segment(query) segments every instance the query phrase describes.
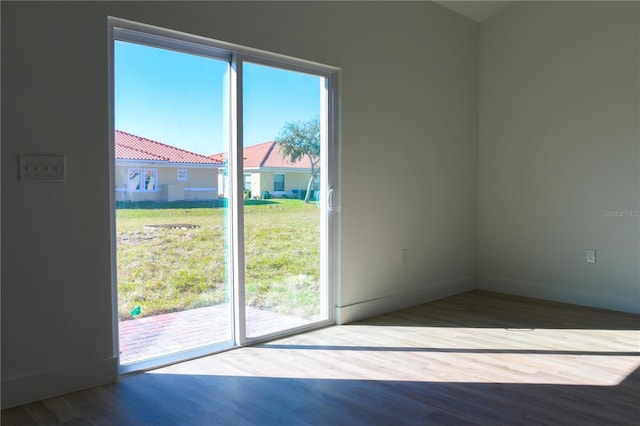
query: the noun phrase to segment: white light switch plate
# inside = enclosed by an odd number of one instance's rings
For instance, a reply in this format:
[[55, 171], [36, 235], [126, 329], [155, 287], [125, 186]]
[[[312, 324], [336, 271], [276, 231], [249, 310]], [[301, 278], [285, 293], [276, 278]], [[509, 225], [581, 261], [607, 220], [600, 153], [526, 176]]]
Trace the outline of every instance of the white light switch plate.
[[24, 181], [56, 181], [60, 182], [65, 180], [66, 176], [65, 169], [65, 157], [58, 155], [19, 155], [19, 180]]
[[586, 252], [586, 259], [587, 263], [590, 263], [595, 264], [596, 262], [596, 250], [594, 249], [587, 249]]

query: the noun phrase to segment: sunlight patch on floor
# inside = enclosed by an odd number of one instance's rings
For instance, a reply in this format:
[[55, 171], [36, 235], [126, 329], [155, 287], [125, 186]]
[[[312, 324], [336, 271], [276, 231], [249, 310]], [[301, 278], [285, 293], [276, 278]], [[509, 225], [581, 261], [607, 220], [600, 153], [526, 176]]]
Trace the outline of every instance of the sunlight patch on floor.
[[[461, 327], [339, 326], [286, 338], [253, 347], [248, 347], [157, 370], [149, 374], [173, 374], [304, 379], [397, 381], [404, 382], [500, 383], [611, 386], [616, 386], [640, 366], [640, 331], [633, 330], [595, 330], [478, 328]], [[603, 340], [602, 346], [594, 347], [594, 334]]]

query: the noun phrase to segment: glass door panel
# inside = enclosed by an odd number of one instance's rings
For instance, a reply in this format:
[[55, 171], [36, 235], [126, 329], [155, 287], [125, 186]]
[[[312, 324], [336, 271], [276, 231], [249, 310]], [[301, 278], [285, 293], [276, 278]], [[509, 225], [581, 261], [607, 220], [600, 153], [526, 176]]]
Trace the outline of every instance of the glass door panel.
[[223, 60], [123, 41], [114, 41], [114, 60], [115, 183], [117, 280], [120, 364], [127, 365], [199, 348], [232, 341], [232, 318], [229, 298], [228, 243], [228, 218], [225, 197], [226, 173], [225, 166], [228, 143], [228, 96], [230, 63]]
[[328, 143], [332, 120], [333, 72], [327, 67], [294, 60], [227, 50], [215, 42], [110, 18], [113, 32], [112, 105], [114, 136], [112, 172], [113, 230], [116, 307], [113, 318], [118, 327], [120, 374], [197, 356], [323, 324], [330, 323], [332, 264], [333, 220], [329, 206], [333, 204], [335, 146]]
[[319, 202], [325, 198], [322, 192], [328, 190], [323, 183], [321, 166], [324, 153], [326, 126], [321, 104], [325, 87], [323, 77], [245, 62], [243, 66], [243, 124], [244, 220], [244, 284], [246, 335], [248, 339], [264, 336], [327, 319], [326, 298], [326, 287], [323, 283], [322, 262], [324, 204]]

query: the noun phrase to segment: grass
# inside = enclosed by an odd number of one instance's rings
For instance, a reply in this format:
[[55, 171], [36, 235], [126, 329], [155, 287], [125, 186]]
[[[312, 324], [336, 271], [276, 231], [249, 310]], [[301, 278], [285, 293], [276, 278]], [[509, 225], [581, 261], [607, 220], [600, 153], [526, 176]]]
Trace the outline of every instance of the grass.
[[[133, 319], [132, 311], [139, 306], [141, 312], [135, 317], [148, 316], [228, 302], [227, 275], [229, 271], [227, 265], [225, 235], [225, 215], [227, 211], [221, 204], [184, 203], [160, 203], [119, 206], [116, 213], [118, 270], [118, 310], [120, 320]], [[246, 305], [303, 318], [312, 318], [319, 314], [319, 209], [313, 204], [306, 204], [300, 200], [246, 200], [245, 205], [245, 281]], [[187, 224], [196, 227], [155, 227], [153, 226]]]

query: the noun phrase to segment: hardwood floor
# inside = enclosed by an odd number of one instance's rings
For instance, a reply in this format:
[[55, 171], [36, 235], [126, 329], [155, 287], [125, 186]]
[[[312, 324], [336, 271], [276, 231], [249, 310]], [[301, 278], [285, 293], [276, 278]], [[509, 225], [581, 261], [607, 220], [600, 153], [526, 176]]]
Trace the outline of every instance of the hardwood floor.
[[117, 383], [2, 411], [2, 425], [236, 425], [397, 425], [410, 424], [445, 425], [640, 425], [640, 316], [478, 291], [474, 291], [348, 325], [332, 327], [251, 347], [231, 351], [124, 378]]

